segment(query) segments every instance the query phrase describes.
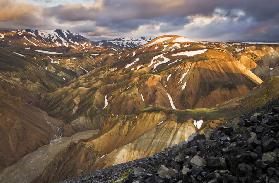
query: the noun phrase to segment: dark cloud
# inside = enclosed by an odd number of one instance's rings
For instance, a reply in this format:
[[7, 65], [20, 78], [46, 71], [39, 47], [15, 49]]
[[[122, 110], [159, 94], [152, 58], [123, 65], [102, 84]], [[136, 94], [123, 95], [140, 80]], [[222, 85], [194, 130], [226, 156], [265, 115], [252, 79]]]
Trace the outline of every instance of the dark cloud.
[[[270, 0], [266, 1], [258, 0], [235, 0], [231, 1], [225, 0], [176, 0], [172, 1], [166, 0], [94, 0], [90, 1], [83, 1], [83, 3], [73, 3], [63, 4], [52, 7], [39, 7], [43, 10], [31, 9], [34, 5], [25, 3], [26, 8], [16, 13], [3, 13], [1, 9], [0, 18], [2, 22], [5, 16], [5, 22], [13, 22], [14, 25], [20, 25], [20, 21], [15, 21], [15, 16], [17, 20], [23, 20], [22, 25], [28, 26], [32, 18], [40, 16], [44, 17], [44, 22], [52, 27], [57, 25], [60, 28], [66, 28], [83, 32], [92, 37], [113, 36], [123, 33], [125, 35], [132, 34], [136, 35], [174, 33], [183, 34], [202, 39], [217, 39], [244, 40], [248, 39], [263, 40], [278, 40], [278, 33], [279, 29], [277, 25], [279, 21], [278, 0]], [[1, 0], [13, 5], [18, 5], [18, 3], [12, 3], [8, 0]], [[0, 26], [4, 25], [1, 21]]]
[[96, 17], [96, 10], [89, 8], [80, 4], [73, 4], [75, 5], [70, 5], [64, 6], [66, 5], [61, 5], [54, 7], [49, 8], [44, 11], [44, 16], [49, 17], [54, 16], [59, 20], [63, 22], [64, 21], [77, 21], [94, 20]]

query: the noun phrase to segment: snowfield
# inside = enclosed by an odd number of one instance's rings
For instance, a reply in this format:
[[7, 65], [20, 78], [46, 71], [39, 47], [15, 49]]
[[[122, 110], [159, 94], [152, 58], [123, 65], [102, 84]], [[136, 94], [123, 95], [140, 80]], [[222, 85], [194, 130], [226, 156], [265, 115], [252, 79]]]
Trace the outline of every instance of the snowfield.
[[201, 54], [205, 53], [207, 50], [208, 49], [203, 49], [201, 50], [191, 51], [187, 51], [174, 54], [171, 56], [186, 56], [190, 57]]
[[52, 55], [60, 55], [64, 53], [53, 52], [42, 50], [35, 50], [36, 52], [41, 53]]

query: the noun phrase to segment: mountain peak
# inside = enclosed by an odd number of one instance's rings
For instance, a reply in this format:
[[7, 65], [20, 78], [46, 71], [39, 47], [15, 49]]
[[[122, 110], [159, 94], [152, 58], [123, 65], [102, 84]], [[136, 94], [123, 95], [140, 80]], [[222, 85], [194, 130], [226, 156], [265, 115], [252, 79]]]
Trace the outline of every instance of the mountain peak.
[[0, 38], [3, 42], [8, 41], [7, 44], [12, 40], [18, 43], [20, 42], [24, 45], [36, 46], [57, 47], [70, 47], [68, 46], [74, 47], [79, 46], [84, 47], [86, 42], [86, 45], [91, 45], [91, 41], [88, 39], [79, 34], [74, 33], [70, 32], [72, 31], [59, 29], [52, 30], [48, 30], [26, 29], [18, 29], [16, 30], [4, 30], [0, 31]]

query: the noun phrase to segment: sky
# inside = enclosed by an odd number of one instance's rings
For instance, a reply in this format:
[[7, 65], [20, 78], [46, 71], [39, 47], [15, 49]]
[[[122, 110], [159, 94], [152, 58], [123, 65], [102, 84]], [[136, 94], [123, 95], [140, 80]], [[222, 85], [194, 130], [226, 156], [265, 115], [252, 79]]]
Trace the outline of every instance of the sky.
[[150, 36], [154, 37], [167, 34], [174, 34], [188, 37], [192, 39], [200, 40], [221, 41], [260, 41], [279, 42], [279, 0], [0, 0], [0, 28], [22, 29], [26, 28], [46, 30], [59, 29], [66, 29], [84, 35], [93, 40], [107, 39], [111, 39], [119, 37], [133, 37]]

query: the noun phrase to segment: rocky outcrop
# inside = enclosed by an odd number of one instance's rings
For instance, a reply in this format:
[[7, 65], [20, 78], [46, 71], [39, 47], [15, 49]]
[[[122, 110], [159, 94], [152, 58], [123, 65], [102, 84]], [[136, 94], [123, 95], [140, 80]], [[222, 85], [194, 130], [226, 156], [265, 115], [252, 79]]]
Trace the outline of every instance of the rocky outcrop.
[[279, 159], [278, 135], [279, 103], [277, 99], [256, 112], [242, 117], [236, 121], [230, 122], [217, 128], [211, 133], [202, 134], [196, 135], [193, 139], [148, 158], [125, 164], [99, 171], [90, 175], [64, 182], [94, 182], [149, 182], [244, 182], [260, 182], [262, 181], [275, 182], [279, 181], [278, 163]]
[[158, 125], [151, 130], [146, 132], [141, 136], [135, 140], [119, 148], [117, 148], [110, 153], [98, 159], [97, 160], [93, 168], [96, 169], [108, 167], [142, 158], [143, 157], [150, 156], [160, 151], [160, 150], [177, 144], [188, 139], [190, 136], [196, 132], [196, 128], [191, 121], [179, 124], [174, 121], [161, 121]]

